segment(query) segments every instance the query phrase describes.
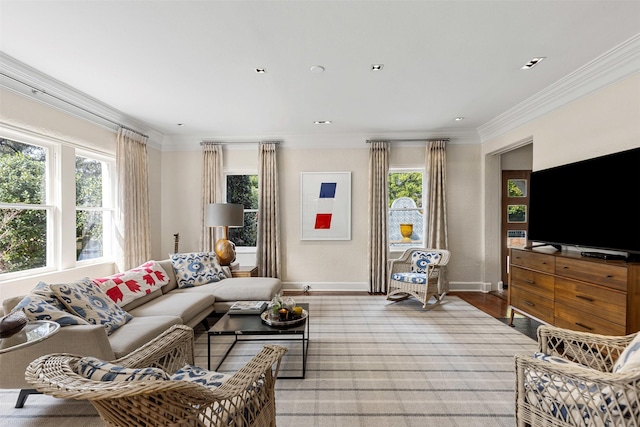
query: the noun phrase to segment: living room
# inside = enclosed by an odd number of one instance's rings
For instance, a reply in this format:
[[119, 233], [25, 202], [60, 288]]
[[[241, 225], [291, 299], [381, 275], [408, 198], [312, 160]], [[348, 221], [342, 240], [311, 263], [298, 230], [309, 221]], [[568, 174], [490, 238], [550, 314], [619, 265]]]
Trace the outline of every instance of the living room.
[[[333, 105], [322, 96], [331, 85], [309, 80], [340, 74], [340, 60], [346, 60], [356, 41], [335, 57], [311, 55], [303, 49], [294, 51], [299, 59], [299, 80], [315, 90], [308, 103], [323, 106], [304, 116], [306, 131], [290, 121], [306, 103], [291, 105], [288, 117], [268, 112], [279, 107], [280, 99], [258, 100], [247, 98], [261, 107], [228, 103], [230, 127], [224, 127], [215, 114], [208, 115], [213, 127], [201, 128], [181, 111], [189, 102], [179, 101], [163, 117], [165, 126], [161, 132], [155, 122], [162, 119], [133, 114], [126, 107], [140, 97], [156, 104], [173, 104], [180, 91], [199, 98], [199, 88], [189, 86], [189, 74], [174, 75], [181, 67], [166, 72], [164, 84], [138, 91], [132, 86], [130, 100], [121, 100], [117, 108], [106, 104], [98, 95], [110, 92], [120, 79], [99, 79], [105, 86], [87, 95], [87, 81], [110, 61], [96, 44], [95, 52], [72, 46], [60, 54], [64, 61], [50, 59], [65, 41], [57, 39], [55, 47], [46, 44], [47, 34], [55, 38], [44, 15], [57, 5], [53, 2], [36, 13], [31, 24], [47, 28], [30, 43], [29, 58], [21, 55], [17, 39], [34, 30], [27, 25], [31, 13], [16, 2], [2, 2], [2, 86], [0, 90], [0, 136], [7, 139], [38, 138], [115, 157], [116, 127], [45, 94], [53, 94], [148, 135], [151, 247], [152, 259], [164, 260], [173, 252], [177, 233], [181, 252], [200, 251], [201, 233], [202, 140], [222, 141], [225, 173], [255, 174], [258, 170], [258, 142], [278, 139], [283, 289], [299, 291], [308, 286], [314, 291], [368, 291], [368, 202], [369, 140], [390, 140], [390, 168], [398, 170], [424, 170], [425, 142], [404, 140], [447, 139], [447, 203], [449, 248], [453, 254], [448, 267], [450, 290], [486, 292], [501, 289], [500, 244], [500, 173], [505, 163], [522, 164], [533, 171], [640, 147], [640, 77], [637, 2], [584, 2], [585, 9], [573, 17], [569, 9], [577, 4], [558, 6], [558, 22], [549, 26], [553, 36], [549, 39], [537, 28], [537, 39], [516, 57], [508, 57], [510, 70], [485, 81], [480, 75], [448, 83], [452, 91], [471, 91], [470, 85], [484, 85], [482, 90], [453, 108], [440, 98], [443, 113], [400, 111], [392, 124], [379, 126], [375, 109], [365, 111], [373, 118], [360, 128], [349, 128], [336, 117], [344, 113], [342, 104]], [[344, 172], [351, 172], [351, 239], [326, 241], [300, 240], [300, 177], [302, 172]], [[387, 96], [383, 103], [417, 90], [428, 79], [416, 78], [405, 87], [395, 70], [411, 62], [393, 62], [397, 49], [362, 49], [379, 55], [361, 64], [366, 70], [354, 80], [371, 81], [371, 64], [381, 61], [384, 91], [375, 84], [354, 87]], [[81, 277], [108, 275], [115, 271], [113, 259], [96, 264], [77, 263], [65, 254], [59, 263], [36, 279], [54, 283]], [[523, 13], [510, 12], [518, 25], [497, 33], [491, 59], [501, 58], [501, 44], [529, 21], [526, 12], [537, 9], [529, 2], [515, 2], [510, 8], [522, 3]], [[0, 274], [0, 300], [27, 293], [35, 284], [34, 276], [14, 276], [5, 280]], [[332, 24], [338, 15], [351, 24], [362, 10], [352, 3], [342, 15], [333, 9], [345, 1], [329, 6], [311, 5], [319, 23]], [[277, 76], [278, 67], [264, 56], [257, 59], [237, 58], [254, 78]], [[510, 76], [536, 54], [549, 56], [528, 73], [541, 72], [533, 85], [530, 75], [514, 78]], [[410, 13], [393, 16], [427, 15], [426, 2], [400, 2]], [[461, 109], [482, 109], [483, 100], [495, 114], [481, 121]], [[255, 251], [238, 249], [238, 260], [241, 265], [255, 265]], [[137, 79], [159, 70], [168, 59], [158, 55]], [[279, 48], [265, 52], [281, 57], [291, 33], [276, 37]], [[277, 12], [302, 19], [305, 12], [291, 4]], [[78, 33], [60, 29], [60, 33], [93, 35], [80, 14]], [[473, 66], [466, 57], [444, 67], [447, 71]], [[358, 41], [369, 25], [363, 17], [352, 36]], [[382, 26], [387, 5], [371, 18]], [[5, 77], [15, 75], [35, 86], [25, 87]], [[495, 83], [508, 76], [517, 84], [506, 88]], [[441, 120], [428, 127], [424, 114], [437, 115]], [[256, 89], [266, 84], [247, 78], [245, 86]], [[250, 29], [258, 19], [253, 13], [242, 28]], [[373, 95], [354, 109], [376, 104]], [[456, 30], [475, 22], [468, 14]], [[238, 99], [247, 96], [241, 84], [235, 87]], [[318, 74], [308, 68], [318, 64], [327, 68]], [[540, 14], [546, 17], [553, 5], [542, 6]], [[265, 75], [254, 73], [253, 67], [267, 67]], [[333, 124], [313, 125], [313, 120], [332, 120]], [[258, 128], [263, 121], [272, 121], [278, 126]], [[215, 75], [221, 79], [230, 78], [234, 70]], [[62, 63], [66, 61], [69, 74], [58, 73]], [[339, 49], [340, 40], [329, 39], [332, 49]], [[574, 24], [579, 37], [565, 34]], [[515, 96], [516, 101], [509, 104], [502, 92]], [[553, 67], [554, 75], [543, 74], [546, 66]], [[583, 44], [593, 47], [572, 55]], [[70, 16], [63, 27], [68, 29], [74, 22]], [[408, 37], [395, 43], [399, 46], [413, 39]], [[356, 90], [347, 99], [364, 96]], [[556, 42], [555, 57], [547, 53]], [[412, 55], [420, 57], [419, 42]], [[464, 2], [453, 2], [462, 8], [471, 6]], [[425, 90], [423, 103], [429, 103], [429, 95]], [[158, 26], [173, 27], [160, 19]], [[464, 34], [452, 32], [442, 39]], [[131, 111], [145, 110], [137, 104]], [[307, 29], [300, 23], [299, 35]], [[33, 47], [42, 41], [42, 51]], [[132, 56], [144, 53], [134, 48]], [[495, 97], [503, 103], [492, 104]]]

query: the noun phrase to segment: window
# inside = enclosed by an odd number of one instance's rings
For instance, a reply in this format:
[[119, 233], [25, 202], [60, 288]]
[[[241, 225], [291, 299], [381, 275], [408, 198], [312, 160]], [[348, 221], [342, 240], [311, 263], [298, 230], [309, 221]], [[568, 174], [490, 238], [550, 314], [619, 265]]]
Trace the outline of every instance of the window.
[[[114, 228], [113, 224], [115, 192], [112, 176], [115, 170], [113, 158], [33, 135], [4, 129], [0, 141], [0, 280], [8, 279], [75, 267], [79, 261], [83, 264], [101, 262], [113, 257]], [[75, 178], [68, 172], [75, 171]]]
[[242, 204], [244, 207], [244, 226], [240, 228], [229, 228], [229, 240], [235, 243], [236, 247], [241, 247], [252, 248], [257, 246], [258, 204], [258, 176], [249, 174], [226, 174], [226, 202], [231, 203]]
[[111, 236], [113, 212], [110, 179], [111, 164], [94, 158], [80, 156], [76, 156], [76, 257], [77, 261], [99, 258], [111, 253]]
[[51, 263], [52, 243], [51, 226], [53, 207], [47, 204], [48, 199], [50, 160], [49, 150], [43, 147], [0, 138], [0, 274], [45, 267]]
[[424, 231], [423, 186], [423, 172], [418, 170], [396, 170], [390, 172], [388, 177], [389, 239], [390, 250], [403, 250], [410, 247], [424, 247]]

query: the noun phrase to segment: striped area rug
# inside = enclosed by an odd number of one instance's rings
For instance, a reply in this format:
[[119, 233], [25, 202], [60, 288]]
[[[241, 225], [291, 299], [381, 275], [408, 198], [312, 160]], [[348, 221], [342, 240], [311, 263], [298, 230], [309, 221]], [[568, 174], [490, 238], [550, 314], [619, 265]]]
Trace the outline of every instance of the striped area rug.
[[[438, 426], [514, 426], [514, 353], [532, 353], [537, 347], [533, 340], [455, 297], [447, 297], [441, 305], [430, 311], [424, 311], [418, 301], [388, 302], [382, 296], [308, 296], [295, 298], [299, 302], [309, 302], [310, 339], [306, 378], [279, 380], [276, 385], [277, 415], [278, 426]], [[38, 395], [30, 396], [24, 409], [13, 409], [17, 391], [1, 390], [0, 425], [23, 426], [97, 426], [102, 425], [93, 408], [84, 402], [66, 401]], [[236, 345], [219, 369], [224, 372], [233, 372], [259, 350], [263, 343], [253, 341]], [[285, 345], [290, 349], [283, 361], [280, 375], [295, 376], [301, 372], [301, 343], [281, 341], [269, 341]], [[196, 365], [207, 367], [207, 337], [202, 327], [197, 327]], [[216, 337], [212, 344], [212, 366], [216, 365], [230, 341], [225, 337]]]

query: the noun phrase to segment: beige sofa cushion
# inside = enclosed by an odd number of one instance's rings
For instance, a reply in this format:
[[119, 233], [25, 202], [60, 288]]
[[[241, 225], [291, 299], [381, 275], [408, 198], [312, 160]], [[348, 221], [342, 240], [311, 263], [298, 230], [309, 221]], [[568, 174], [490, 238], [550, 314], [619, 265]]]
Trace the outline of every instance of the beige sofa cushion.
[[116, 358], [121, 357], [149, 342], [170, 327], [176, 324], [182, 324], [181, 318], [177, 316], [151, 316], [147, 317], [135, 317], [126, 324], [115, 331], [109, 337], [109, 342]]
[[228, 278], [216, 283], [211, 283], [193, 288], [177, 289], [171, 293], [207, 293], [215, 296], [216, 302], [226, 302], [245, 301], [262, 300], [267, 301], [271, 300], [273, 296], [281, 290], [281, 281], [275, 278], [257, 277]]
[[190, 324], [193, 317], [208, 309], [210, 313], [213, 309], [216, 298], [212, 295], [204, 293], [179, 293], [177, 289], [169, 294], [159, 296], [151, 300], [144, 304], [129, 311], [129, 313], [135, 317], [142, 317], [168, 315], [181, 317], [183, 324]]

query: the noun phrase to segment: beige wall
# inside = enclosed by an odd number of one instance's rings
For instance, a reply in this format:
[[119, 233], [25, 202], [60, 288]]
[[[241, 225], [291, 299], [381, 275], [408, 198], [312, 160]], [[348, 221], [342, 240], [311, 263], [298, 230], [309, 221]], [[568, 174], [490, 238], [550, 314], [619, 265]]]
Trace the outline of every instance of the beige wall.
[[482, 144], [482, 158], [484, 182], [483, 194], [485, 213], [483, 232], [485, 245], [485, 272], [482, 279], [486, 282], [496, 283], [499, 279], [500, 267], [495, 261], [499, 259], [499, 229], [500, 207], [499, 166], [499, 154], [520, 146], [523, 142], [532, 141], [532, 166], [534, 171], [638, 147], [640, 147], [640, 74], [636, 75], [577, 100], [541, 117], [500, 136]]

